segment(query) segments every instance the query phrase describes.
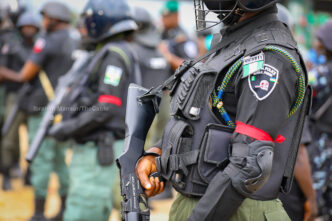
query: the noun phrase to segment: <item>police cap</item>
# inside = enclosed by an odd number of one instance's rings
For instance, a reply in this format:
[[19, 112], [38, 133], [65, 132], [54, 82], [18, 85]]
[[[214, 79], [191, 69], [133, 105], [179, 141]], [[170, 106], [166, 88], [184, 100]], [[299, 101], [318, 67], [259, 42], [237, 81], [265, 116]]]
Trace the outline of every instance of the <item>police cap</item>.
[[17, 24], [17, 28], [20, 28], [24, 26], [33, 26], [37, 28], [38, 29], [40, 28], [40, 24], [39, 20], [32, 14], [27, 12], [23, 14], [19, 17]]
[[68, 7], [64, 4], [60, 2], [51, 1], [44, 4], [40, 12], [41, 14], [45, 14], [51, 18], [55, 19], [68, 23], [70, 23], [72, 19], [71, 13]]

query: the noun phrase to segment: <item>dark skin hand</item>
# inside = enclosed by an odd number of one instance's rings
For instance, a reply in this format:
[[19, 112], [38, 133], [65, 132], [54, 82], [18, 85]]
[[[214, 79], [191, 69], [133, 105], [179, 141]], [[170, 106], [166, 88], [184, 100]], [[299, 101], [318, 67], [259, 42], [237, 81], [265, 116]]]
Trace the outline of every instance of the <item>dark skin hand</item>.
[[26, 82], [31, 80], [37, 75], [40, 70], [40, 67], [34, 63], [30, 61], [27, 61], [24, 66], [21, 70], [20, 73], [18, 73], [9, 69], [5, 67], [0, 67], [0, 83], [2, 78], [4, 80], [11, 81], [21, 83]]
[[306, 148], [304, 144], [301, 144], [299, 150], [294, 172], [295, 179], [296, 179], [300, 187], [306, 198], [305, 207], [304, 221], [311, 221], [315, 220], [316, 217], [318, 212], [316, 201], [316, 194], [313, 188], [313, 185], [311, 176], [311, 172], [308, 154]]
[[[159, 194], [164, 190], [164, 182], [160, 182], [158, 177], [154, 178], [155, 177], [149, 177], [150, 174], [157, 171], [156, 163], [155, 160], [155, 156], [148, 155], [141, 158], [138, 162], [136, 166], [136, 173], [139, 179], [142, 186], [144, 187], [146, 195], [149, 197]], [[161, 155], [161, 149], [156, 147], [152, 147], [146, 152], [153, 152], [158, 154]]]

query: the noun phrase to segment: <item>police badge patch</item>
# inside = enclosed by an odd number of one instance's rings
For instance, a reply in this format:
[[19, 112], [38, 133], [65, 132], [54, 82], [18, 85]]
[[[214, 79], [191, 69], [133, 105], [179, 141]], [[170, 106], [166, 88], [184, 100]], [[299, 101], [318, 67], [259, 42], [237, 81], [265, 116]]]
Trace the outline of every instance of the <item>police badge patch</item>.
[[274, 67], [270, 65], [266, 64], [264, 64], [263, 69], [251, 74], [248, 78], [249, 85], [250, 89], [254, 94], [257, 99], [261, 101], [265, 99], [272, 93], [275, 88], [277, 84], [279, 75], [279, 71]]
[[104, 83], [107, 84], [117, 87], [119, 84], [121, 79], [122, 73], [122, 69], [118, 67], [112, 65], [108, 65], [106, 69], [104, 80]]

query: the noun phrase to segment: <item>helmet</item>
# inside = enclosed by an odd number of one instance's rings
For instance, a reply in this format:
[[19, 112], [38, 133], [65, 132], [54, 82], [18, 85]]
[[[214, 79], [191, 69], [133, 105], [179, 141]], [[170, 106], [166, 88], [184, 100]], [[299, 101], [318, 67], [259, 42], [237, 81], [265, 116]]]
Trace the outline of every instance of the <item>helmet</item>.
[[327, 50], [332, 51], [332, 20], [328, 20], [325, 24], [318, 28], [316, 32], [316, 36], [322, 43]]
[[136, 32], [135, 36], [135, 40], [139, 43], [149, 47], [155, 47], [160, 43], [161, 37], [157, 30], [156, 26], [154, 24], [151, 16], [149, 12], [145, 9], [141, 7], [134, 7], [133, 12], [133, 17], [135, 21], [138, 25], [138, 32]]
[[41, 14], [45, 14], [51, 18], [55, 19], [68, 23], [70, 23], [72, 19], [71, 13], [68, 7], [62, 3], [52, 1], [54, 2], [48, 2], [44, 4], [40, 12]]
[[0, 1], [0, 23], [8, 16], [9, 8], [9, 6], [7, 2], [5, 1]]
[[84, 9], [82, 16], [86, 17], [85, 18], [85, 23], [88, 30], [88, 35], [95, 40], [99, 41], [119, 33], [136, 30], [137, 26], [135, 22], [132, 18], [132, 14], [130, 9], [127, 3], [123, 0], [89, 0]]
[[[196, 21], [196, 27], [198, 31], [200, 31], [217, 25], [222, 22], [227, 25], [231, 25], [237, 22], [239, 18], [243, 15], [244, 12], [257, 12], [265, 9], [271, 6], [277, 2], [277, 0], [194, 0], [195, 13]], [[218, 15], [219, 21], [213, 20], [206, 20], [207, 16], [212, 12]], [[209, 22], [210, 26], [206, 27]]]
[[37, 27], [35, 28], [40, 29], [40, 23], [37, 18], [33, 15], [29, 13], [25, 12], [27, 13], [22, 14], [19, 18], [17, 24], [16, 23], [17, 28], [20, 28], [24, 26], [28, 26], [26, 25]]
[[277, 3], [278, 12], [277, 15], [279, 20], [285, 24], [292, 30], [294, 27], [294, 22], [290, 13], [288, 9], [284, 6], [279, 3]]

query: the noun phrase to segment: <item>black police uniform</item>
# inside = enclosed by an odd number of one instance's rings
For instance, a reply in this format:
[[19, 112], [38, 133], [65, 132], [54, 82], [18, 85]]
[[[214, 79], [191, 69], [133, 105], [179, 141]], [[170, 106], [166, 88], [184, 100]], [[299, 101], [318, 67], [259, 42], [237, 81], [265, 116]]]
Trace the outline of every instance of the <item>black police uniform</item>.
[[[17, 72], [19, 72], [24, 65], [26, 61], [29, 57], [33, 47], [33, 44], [30, 45], [24, 42], [24, 40], [20, 37], [16, 35], [14, 36], [13, 34], [14, 38], [8, 39], [8, 41], [3, 45], [1, 50], [3, 58], [4, 58], [4, 65], [8, 68]], [[20, 88], [21, 84], [12, 82], [6, 82], [5, 86], [7, 92], [16, 92]]]
[[309, 91], [305, 96], [306, 84], [306, 73], [296, 45], [288, 28], [283, 25], [276, 17], [276, 8], [272, 7], [245, 21], [222, 30], [222, 40], [211, 48], [216, 47], [221, 48], [205, 64], [199, 63], [187, 71], [173, 87], [171, 106], [171, 119], [165, 129], [162, 145], [162, 155], [157, 160], [158, 168], [166, 179], [170, 180], [177, 191], [184, 195], [191, 197], [201, 197], [189, 220], [212, 220], [222, 216], [226, 221], [234, 213], [246, 197], [258, 200], [271, 200], [277, 198], [280, 188], [287, 192], [292, 176], [296, 154], [290, 154], [299, 143], [303, 126], [304, 116], [307, 111], [308, 102], [301, 106], [304, 97], [308, 98]]
[[14, 39], [17, 39], [17, 35], [13, 30], [9, 29], [4, 29], [0, 30], [0, 50], [1, 48], [0, 55], [0, 65], [3, 66], [6, 64], [6, 59], [4, 55], [5, 54], [7, 53], [9, 48], [3, 48], [4, 44], [5, 45], [9, 42]]
[[[86, 90], [90, 92], [87, 99], [83, 93], [74, 103], [86, 103], [86, 109], [93, 108], [92, 111], [83, 111], [79, 113], [71, 119], [63, 122], [67, 125], [62, 132], [57, 130], [56, 137], [63, 139], [71, 137], [75, 139], [78, 143], [85, 143], [91, 141], [97, 142], [104, 139], [106, 134], [110, 134], [109, 131], [111, 131], [116, 139], [123, 139], [125, 131], [125, 122], [124, 124], [127, 90], [130, 81], [135, 83], [136, 79], [134, 74], [135, 70], [134, 59], [131, 50], [126, 41], [120, 40], [104, 45], [97, 53], [86, 71], [89, 77], [89, 83], [84, 85]], [[83, 102], [79, 100], [89, 100], [89, 102]]]
[[[66, 73], [70, 68], [73, 62], [72, 53], [76, 44], [73, 38], [72, 39], [68, 30], [64, 29], [42, 35], [41, 37], [37, 39], [28, 60], [34, 63], [40, 67], [42, 71], [46, 74], [48, 79], [52, 87], [52, 91], [56, 87], [59, 77]], [[31, 86], [31, 90], [26, 96], [27, 99], [23, 99], [20, 105], [22, 109], [29, 113], [39, 112], [41, 107], [45, 106], [47, 103], [49, 98], [46, 96], [45, 89], [42, 84], [39, 77], [37, 76], [30, 82]]]

